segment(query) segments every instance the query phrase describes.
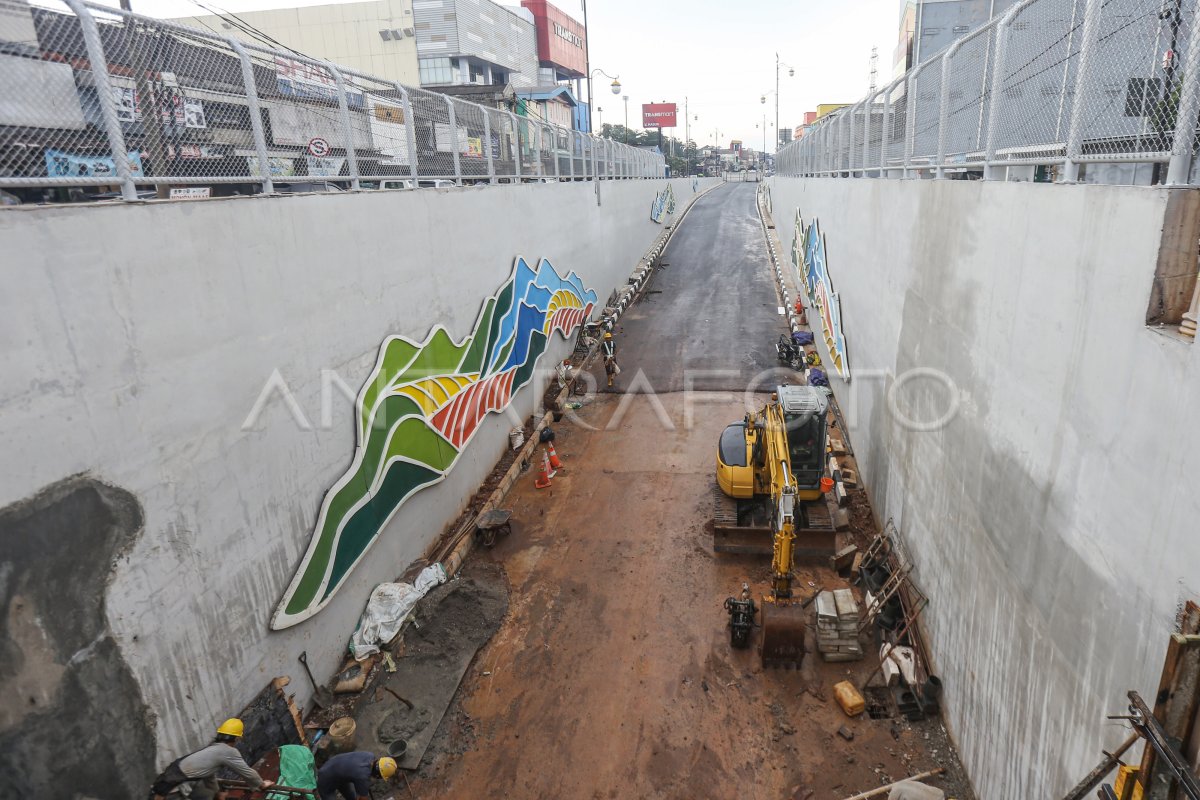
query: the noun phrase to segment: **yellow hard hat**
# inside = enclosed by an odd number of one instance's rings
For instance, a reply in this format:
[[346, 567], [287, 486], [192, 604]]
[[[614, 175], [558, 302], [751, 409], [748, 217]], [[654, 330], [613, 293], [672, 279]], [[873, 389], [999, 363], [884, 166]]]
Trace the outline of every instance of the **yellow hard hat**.
[[389, 779], [397, 772], [397, 763], [393, 758], [387, 757], [383, 757], [377, 760], [377, 769], [380, 775], [384, 779]]
[[605, 332], [604, 337], [606, 339], [612, 339], [613, 337], [611, 332]]
[[239, 718], [229, 718], [218, 727], [217, 732], [219, 734], [227, 735], [235, 737], [242, 737], [244, 732], [244, 724]]

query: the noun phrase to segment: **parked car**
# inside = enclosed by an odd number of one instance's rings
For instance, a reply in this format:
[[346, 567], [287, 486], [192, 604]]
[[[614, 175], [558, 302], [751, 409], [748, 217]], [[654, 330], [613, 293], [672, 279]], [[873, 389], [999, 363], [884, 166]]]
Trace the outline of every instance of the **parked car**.
[[[85, 199], [91, 201], [120, 201], [124, 199], [121, 191], [111, 191], [87, 195]], [[136, 189], [136, 198], [139, 200], [153, 200], [158, 198], [157, 191], [153, 189]]]
[[305, 193], [340, 192], [345, 191], [344, 187], [336, 183], [324, 181], [290, 181], [288, 182], [273, 182], [273, 188], [276, 193], [284, 194]]
[[[365, 183], [360, 184], [365, 188], [392, 189], [412, 189], [412, 179], [382, 179], [377, 182]], [[457, 186], [453, 180], [443, 179], [418, 179], [417, 188], [451, 188]]]

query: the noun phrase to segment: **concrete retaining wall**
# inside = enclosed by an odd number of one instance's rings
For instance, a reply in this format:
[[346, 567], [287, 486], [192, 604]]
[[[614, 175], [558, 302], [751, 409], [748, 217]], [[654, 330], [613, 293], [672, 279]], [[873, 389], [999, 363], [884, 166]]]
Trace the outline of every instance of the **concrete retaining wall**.
[[[483, 301], [510, 275], [515, 257], [550, 260], [562, 275], [575, 270], [603, 303], [664, 228], [650, 220], [650, 205], [667, 180], [604, 183], [599, 208], [592, 184], [571, 184], [237, 199], [219, 201], [9, 210], [0, 215], [5, 290], [0, 294], [0, 442], [0, 508], [20, 503], [77, 472], [125, 491], [139, 503], [144, 527], [133, 543], [93, 569], [108, 576], [107, 623], [156, 723], [158, 767], [172, 754], [208, 739], [214, 722], [239, 709], [277, 675], [290, 674], [301, 702], [311, 693], [296, 660], [307, 649], [319, 679], [332, 673], [373, 585], [394, 578], [452, 521], [503, 451], [509, 427], [532, 412], [545, 384], [539, 379], [516, 395], [513, 416], [490, 414], [445, 481], [410, 498], [325, 610], [312, 619], [282, 632], [268, 633], [268, 620], [307, 545], [324, 492], [343, 474], [354, 448], [353, 396], [371, 371], [384, 336], [401, 333], [419, 341], [438, 323], [456, 340], [469, 333]], [[33, 699], [7, 709], [0, 726], [49, 725]], [[61, 602], [38, 607], [36, 624], [52, 628], [79, 611], [65, 592]], [[245, 430], [243, 424], [275, 370], [290, 393], [273, 392], [258, 419]], [[60, 671], [46, 670], [44, 682], [27, 690], [43, 699], [57, 697]], [[691, 179], [675, 179], [678, 218], [694, 194]], [[572, 348], [556, 335], [540, 366], [547, 368]], [[20, 673], [22, 642], [14, 642], [17, 664], [0, 662], [0, 678]]]
[[[1167, 641], [1181, 604], [1200, 595], [1200, 494], [1194, 489], [1200, 460], [1200, 351], [1197, 346], [1143, 326], [1168, 203], [1167, 190], [1133, 187], [777, 178], [771, 182], [774, 216], [787, 259], [798, 211], [825, 233], [829, 274], [840, 299], [853, 384], [831, 377], [849, 421], [858, 461], [880, 518], [894, 517], [918, 564], [918, 578], [933, 600], [924, 617], [945, 690], [948, 719], [981, 798], [1059, 797], [1126, 735], [1104, 715], [1123, 712], [1129, 688], [1153, 696]], [[949, 423], [924, 432], [901, 420], [932, 421], [954, 406], [958, 409]]]

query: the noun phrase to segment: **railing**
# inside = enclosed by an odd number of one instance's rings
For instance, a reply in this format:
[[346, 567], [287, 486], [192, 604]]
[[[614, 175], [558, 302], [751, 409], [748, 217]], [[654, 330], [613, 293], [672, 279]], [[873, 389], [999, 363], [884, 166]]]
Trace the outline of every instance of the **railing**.
[[[1152, 164], [1155, 175], [1172, 186], [1196, 183], [1191, 173], [1200, 109], [1200, 20], [1196, 0], [1022, 0], [994, 19], [857, 103], [816, 121], [803, 136], [779, 149], [777, 171], [784, 175], [860, 177], [979, 177], [1004, 180], [1020, 166], [1030, 177], [1036, 167], [1046, 168], [1044, 178], [1075, 182], [1085, 165]], [[1131, 182], [1129, 170], [1104, 172], [1087, 180]]]
[[78, 0], [63, 0], [62, 8], [34, 7], [17, 0], [0, 6], [0, 188], [119, 186], [123, 199], [137, 199], [137, 186], [217, 188], [218, 192], [275, 191], [275, 184], [357, 188], [528, 182], [662, 177], [665, 165], [663, 156], [532, 117], [406, 86], [292, 52]]

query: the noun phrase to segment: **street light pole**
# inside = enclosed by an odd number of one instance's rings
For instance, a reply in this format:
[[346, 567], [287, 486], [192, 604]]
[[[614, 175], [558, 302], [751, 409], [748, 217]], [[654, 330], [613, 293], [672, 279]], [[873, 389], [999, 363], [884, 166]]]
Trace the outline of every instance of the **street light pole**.
[[628, 104], [629, 96], [623, 96], [622, 98], [624, 102], [624, 112], [625, 144], [628, 145], [629, 141], [628, 111]]
[[594, 133], [592, 122], [592, 105], [594, 101], [593, 96], [592, 71], [590, 67], [590, 50], [589, 46], [590, 34], [588, 26], [587, 5], [586, 0], [581, 0], [582, 4], [583, 23], [585, 31], [584, 43], [585, 53], [585, 68], [587, 72], [588, 114], [588, 134]]
[[689, 132], [688, 99], [685, 95], [685, 131], [684, 154], [685, 158], [688, 162], [685, 169], [686, 173], [690, 174], [690, 160], [688, 160], [688, 143], [690, 139]]

